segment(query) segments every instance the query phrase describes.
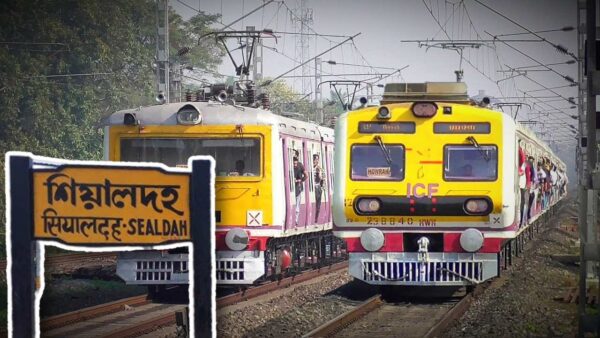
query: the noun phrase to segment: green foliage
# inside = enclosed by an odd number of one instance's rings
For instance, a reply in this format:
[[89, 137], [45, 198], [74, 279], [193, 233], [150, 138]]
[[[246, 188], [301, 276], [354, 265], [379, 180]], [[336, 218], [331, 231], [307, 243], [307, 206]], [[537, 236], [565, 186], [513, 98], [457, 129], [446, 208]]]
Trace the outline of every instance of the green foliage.
[[[283, 80], [278, 80], [265, 87], [265, 92], [269, 94], [271, 105], [271, 110], [277, 114], [281, 114], [285, 112], [290, 113], [296, 113], [297, 119], [316, 121], [316, 116], [314, 104], [300, 94], [296, 92]], [[330, 125], [335, 119], [335, 118], [344, 112], [338, 101], [324, 101], [323, 103], [324, 125]]]
[[[0, 154], [13, 150], [29, 151], [38, 155], [81, 160], [96, 160], [102, 158], [102, 118], [117, 110], [136, 106], [153, 104], [155, 77], [152, 66], [156, 49], [156, 2], [151, 0], [71, 0], [57, 1], [24, 0], [0, 2], [0, 107]], [[187, 21], [171, 11], [170, 31], [173, 54], [180, 46], [197, 44], [197, 37], [210, 29], [206, 27], [219, 17], [201, 13]], [[223, 51], [217, 47], [197, 48], [178, 60], [208, 69], [216, 69]], [[4, 217], [5, 195], [0, 193], [0, 234], [4, 234]], [[4, 187], [4, 172], [0, 176], [0, 186]], [[64, 74], [81, 74], [76, 76], [52, 76]], [[4, 167], [4, 157], [1, 157], [0, 166]]]

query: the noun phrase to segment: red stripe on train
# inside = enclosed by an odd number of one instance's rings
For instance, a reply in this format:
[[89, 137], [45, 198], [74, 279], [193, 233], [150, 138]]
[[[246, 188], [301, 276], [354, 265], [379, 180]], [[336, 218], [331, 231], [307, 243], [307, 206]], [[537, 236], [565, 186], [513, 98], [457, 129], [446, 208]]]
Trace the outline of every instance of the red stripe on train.
[[[385, 239], [384, 246], [376, 252], [404, 252], [403, 243], [403, 234], [399, 233], [385, 233]], [[460, 237], [461, 233], [444, 233], [444, 252], [466, 252], [460, 245]], [[499, 238], [485, 238], [483, 246], [478, 252], [481, 253], [496, 253], [500, 251], [501, 245], [503, 239]], [[356, 238], [345, 238], [348, 252], [367, 252], [361, 245], [359, 236]]]
[[[267, 246], [267, 240], [272, 237], [259, 236], [250, 236], [248, 245], [245, 251], [250, 251], [257, 250], [262, 251], [266, 250]], [[216, 239], [215, 243], [217, 251], [232, 251], [227, 246], [225, 242], [226, 232], [220, 232], [216, 234]]]

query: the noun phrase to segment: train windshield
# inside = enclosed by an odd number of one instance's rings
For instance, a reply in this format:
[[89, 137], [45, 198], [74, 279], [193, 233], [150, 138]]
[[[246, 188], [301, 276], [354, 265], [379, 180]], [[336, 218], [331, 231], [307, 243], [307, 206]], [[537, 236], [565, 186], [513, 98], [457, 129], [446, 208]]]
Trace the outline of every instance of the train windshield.
[[195, 155], [210, 155], [216, 160], [216, 175], [221, 177], [228, 176], [260, 176], [260, 140], [256, 138], [237, 138], [233, 139], [217, 138], [207, 138], [203, 139], [195, 138], [122, 138], [121, 143], [121, 161], [150, 162], [161, 162], [168, 166], [179, 167], [187, 166], [188, 157]]
[[405, 146], [395, 144], [382, 146], [378, 144], [370, 144], [368, 145], [353, 145], [351, 151], [351, 180], [394, 181], [400, 181], [404, 179]]
[[444, 179], [450, 181], [495, 181], [497, 177], [498, 158], [496, 146], [484, 146], [480, 145], [474, 146], [453, 145], [451, 146], [446, 146], [444, 150]]

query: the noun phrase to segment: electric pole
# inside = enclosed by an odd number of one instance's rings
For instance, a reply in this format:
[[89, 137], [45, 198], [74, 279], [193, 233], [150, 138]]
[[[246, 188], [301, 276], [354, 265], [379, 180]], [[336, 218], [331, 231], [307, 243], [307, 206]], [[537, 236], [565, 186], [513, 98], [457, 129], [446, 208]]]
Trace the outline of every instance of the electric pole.
[[157, 32], [156, 55], [157, 97], [156, 98], [159, 103], [170, 103], [170, 76], [169, 53], [169, 31], [168, 8], [168, 0], [157, 0], [157, 9], [156, 14]]
[[315, 58], [315, 115], [315, 119], [316, 123], [321, 124], [324, 122], [323, 109], [322, 94], [321, 89], [319, 85], [322, 79], [322, 62], [321, 58]]
[[[296, 59], [303, 63], [309, 58], [309, 50], [310, 46], [308, 33], [309, 27], [313, 22], [313, 12], [311, 8], [306, 8], [307, 0], [301, 0], [300, 8], [295, 10], [293, 14], [291, 14], [291, 21], [296, 23], [297, 32], [300, 33], [300, 38], [296, 40]], [[304, 64], [302, 67], [302, 93], [310, 92], [311, 84], [310, 75], [310, 68], [308, 64]]]

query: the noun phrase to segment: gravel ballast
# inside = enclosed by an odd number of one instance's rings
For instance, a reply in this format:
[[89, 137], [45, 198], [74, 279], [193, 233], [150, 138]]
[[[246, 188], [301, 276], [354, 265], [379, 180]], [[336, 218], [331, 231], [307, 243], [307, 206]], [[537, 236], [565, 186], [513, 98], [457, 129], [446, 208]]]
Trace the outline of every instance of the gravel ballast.
[[566, 205], [536, 237], [533, 242], [527, 244], [525, 253], [515, 261], [509, 271], [502, 271], [502, 276], [493, 283], [491, 287], [475, 300], [471, 307], [443, 337], [574, 337], [577, 333], [577, 304], [562, 301], [563, 296], [578, 283], [578, 268], [555, 261], [551, 256], [577, 253], [576, 233], [570, 234], [560, 229], [560, 225], [576, 223], [572, 218], [577, 209], [572, 205]]

